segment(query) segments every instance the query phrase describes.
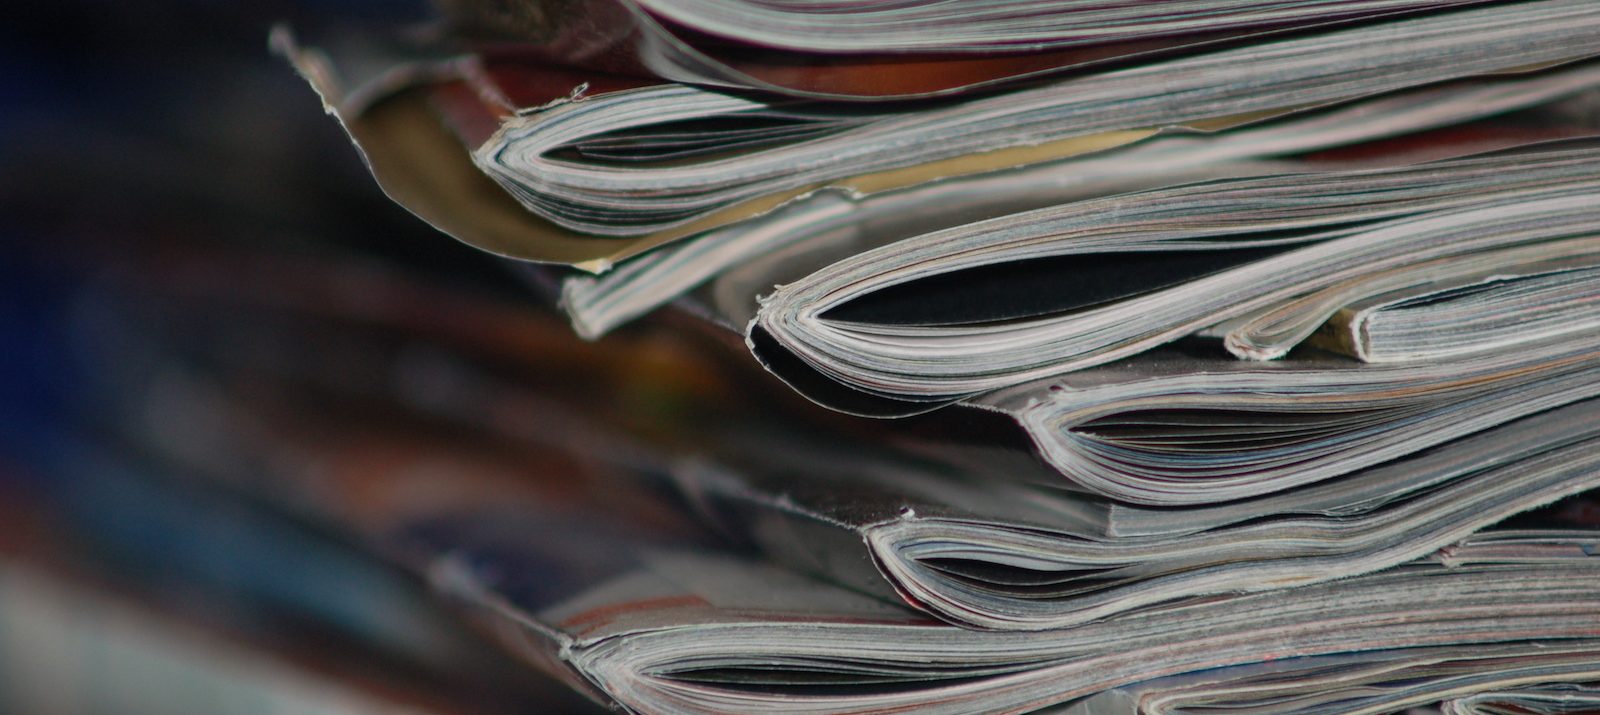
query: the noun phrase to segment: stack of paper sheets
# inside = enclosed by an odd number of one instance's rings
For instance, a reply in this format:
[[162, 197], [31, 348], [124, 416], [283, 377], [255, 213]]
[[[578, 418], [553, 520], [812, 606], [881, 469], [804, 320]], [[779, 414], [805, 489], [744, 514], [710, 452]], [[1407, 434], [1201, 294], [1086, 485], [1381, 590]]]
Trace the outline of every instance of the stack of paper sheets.
[[[463, 563], [450, 587], [523, 615], [549, 655], [602, 695], [638, 711], [1023, 711], [1064, 705], [1070, 713], [1226, 708], [1242, 711], [1379, 711], [1435, 702], [1455, 710], [1514, 704], [1542, 711], [1587, 693], [1595, 615], [1579, 595], [1591, 564], [1592, 524], [1564, 522], [1600, 477], [1594, 396], [1600, 393], [1600, 273], [1600, 123], [1600, 6], [1580, 0], [1427, 3], [757, 2], [750, 0], [623, 0], [589, 4], [444, 2], [452, 45], [376, 55], [309, 50], [283, 29], [274, 40], [345, 126], [389, 196], [453, 237], [524, 264], [515, 270], [559, 297], [578, 334], [592, 340], [669, 304], [690, 318], [650, 318], [674, 331], [741, 337], [761, 366], [812, 401], [858, 418], [818, 418], [815, 407], [760, 410], [764, 418], [694, 426], [692, 445], [650, 446], [613, 466], [668, 476], [694, 515], [809, 582], [739, 560], [627, 542], [640, 567], [569, 601], [522, 602]], [[481, 373], [474, 393], [508, 400], [517, 388]], [[858, 434], [824, 436], [801, 424], [820, 420]], [[911, 417], [905, 424], [864, 424], [864, 417]]]
[[[511, 289], [395, 248], [152, 240], [78, 261], [68, 332], [80, 403], [72, 458], [37, 460], [59, 482], [46, 499], [114, 552], [119, 527], [178, 534], [182, 487], [294, 523], [268, 540], [284, 551], [302, 530], [335, 539], [366, 567], [398, 571], [414, 589], [377, 589], [465, 615], [467, 626], [389, 614], [366, 638], [432, 664], [456, 662], [446, 641], [476, 633], [591, 700], [637, 713], [1124, 713], [1573, 712], [1600, 707], [1600, 61], [1600, 4], [1590, 0], [971, 0], [438, 0], [439, 18], [423, 32], [273, 30], [272, 45], [316, 91], [388, 197], [444, 233], [481, 250]], [[108, 472], [120, 474], [141, 519], [94, 519]], [[221, 541], [193, 551], [248, 563], [256, 552]]]

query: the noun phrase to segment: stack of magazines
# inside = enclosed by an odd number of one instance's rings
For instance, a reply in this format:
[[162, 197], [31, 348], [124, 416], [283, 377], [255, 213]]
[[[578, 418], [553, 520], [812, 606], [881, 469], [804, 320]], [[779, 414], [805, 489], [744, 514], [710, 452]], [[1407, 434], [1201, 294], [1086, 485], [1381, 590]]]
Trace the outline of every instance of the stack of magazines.
[[[279, 599], [467, 692], [542, 672], [596, 702], [637, 713], [1384, 713], [1570, 713], [1600, 710], [1600, 76], [1600, 4], [1590, 0], [972, 0], [437, 0], [439, 19], [424, 28], [273, 29], [271, 40], [346, 132], [384, 194], [438, 230], [491, 255], [480, 263], [446, 265], [374, 241], [184, 240], [168, 236], [103, 247], [79, 263], [60, 338], [79, 369], [83, 423], [34, 467], [55, 476], [45, 500], [120, 560], [140, 562], [126, 535], [182, 532], [177, 510], [206, 494], [316, 533], [377, 576], [350, 586], [355, 566], [282, 574], [315, 594]], [[267, 550], [217, 542], [189, 560], [250, 561]], [[145, 517], [94, 507], [138, 493]]]

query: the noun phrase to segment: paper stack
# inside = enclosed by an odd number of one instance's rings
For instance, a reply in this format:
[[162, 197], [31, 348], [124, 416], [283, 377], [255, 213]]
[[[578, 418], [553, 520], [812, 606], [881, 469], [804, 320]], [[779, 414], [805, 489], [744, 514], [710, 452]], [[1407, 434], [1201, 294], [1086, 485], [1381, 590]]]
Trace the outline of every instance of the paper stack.
[[[739, 0], [439, 0], [440, 19], [419, 32], [273, 30], [272, 45], [316, 91], [389, 197], [440, 231], [488, 253], [515, 288], [487, 290], [472, 275], [367, 249], [180, 244], [112, 252], [75, 293], [71, 339], [91, 381], [98, 444], [191, 483], [303, 521], [414, 580], [517, 658], [600, 703], [639, 713], [1177, 713], [1582, 712], [1600, 701], [1600, 133], [1600, 5], [1590, 0], [1473, 1]], [[48, 465], [61, 474], [95, 472], [76, 459]]]

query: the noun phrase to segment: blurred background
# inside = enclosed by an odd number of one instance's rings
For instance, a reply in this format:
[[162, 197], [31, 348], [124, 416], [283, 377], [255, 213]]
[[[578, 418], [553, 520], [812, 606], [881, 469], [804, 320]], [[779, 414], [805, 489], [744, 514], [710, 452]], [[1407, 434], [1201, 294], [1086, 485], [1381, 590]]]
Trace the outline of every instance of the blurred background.
[[[541, 303], [505, 267], [434, 232], [383, 198], [336, 123], [324, 115], [315, 94], [268, 48], [268, 30], [280, 21], [311, 34], [351, 25], [404, 27], [430, 18], [428, 3], [387, 0], [132, 3], [67, 0], [14, 9], [0, 29], [0, 447], [0, 712], [583, 712], [594, 707], [492, 648], [425, 592], [425, 583], [294, 509], [262, 509], [258, 490], [185, 474], [144, 452], [130, 432], [167, 427], [185, 411], [150, 411], [148, 381], [169, 373], [171, 356], [197, 345], [225, 345], [237, 355], [294, 354], [305, 348], [267, 336], [268, 311], [217, 309], [215, 288], [246, 286], [280, 297], [337, 291], [347, 266], [374, 266], [424, 277], [443, 289], [542, 315]], [[323, 375], [356, 381], [377, 369], [364, 352], [321, 353]], [[335, 409], [331, 399], [292, 408], [290, 415]], [[191, 309], [206, 319], [178, 320]]]

